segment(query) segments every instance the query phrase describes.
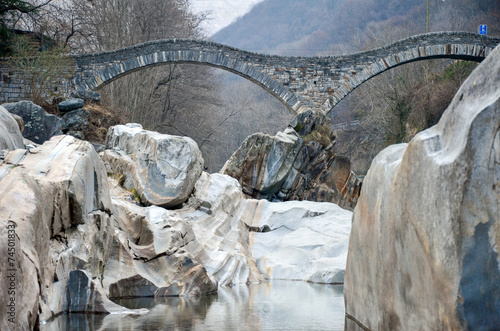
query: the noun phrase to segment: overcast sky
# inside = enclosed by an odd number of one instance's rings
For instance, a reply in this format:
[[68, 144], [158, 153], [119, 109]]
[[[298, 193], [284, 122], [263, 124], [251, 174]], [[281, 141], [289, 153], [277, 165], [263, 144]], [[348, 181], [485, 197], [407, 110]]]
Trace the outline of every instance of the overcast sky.
[[202, 26], [210, 36], [215, 33], [232, 22], [239, 17], [245, 14], [257, 3], [264, 0], [191, 0], [194, 13], [206, 12], [210, 12], [209, 19]]

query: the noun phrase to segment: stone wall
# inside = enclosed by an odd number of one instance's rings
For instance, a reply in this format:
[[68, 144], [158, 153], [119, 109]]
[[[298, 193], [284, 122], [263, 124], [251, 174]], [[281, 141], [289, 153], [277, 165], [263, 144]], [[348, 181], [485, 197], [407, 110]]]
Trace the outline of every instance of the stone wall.
[[[30, 77], [17, 71], [15, 67], [9, 64], [7, 60], [0, 60], [0, 103], [15, 102], [23, 100], [31, 100], [30, 85], [29, 81]], [[60, 97], [67, 98], [71, 97], [74, 88], [74, 84], [70, 80], [63, 78], [55, 81], [45, 89], [44, 94], [47, 98], [51, 99]]]

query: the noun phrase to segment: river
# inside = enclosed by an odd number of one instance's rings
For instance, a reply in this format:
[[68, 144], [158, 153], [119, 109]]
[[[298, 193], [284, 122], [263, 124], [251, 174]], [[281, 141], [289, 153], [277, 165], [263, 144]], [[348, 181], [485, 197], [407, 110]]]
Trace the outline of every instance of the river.
[[123, 299], [115, 301], [129, 308], [147, 308], [151, 311], [144, 315], [90, 315], [80, 314], [62, 315], [40, 327], [42, 331], [69, 330], [118, 330], [122, 331], [135, 330], [250, 330], [344, 330], [344, 309], [343, 286], [316, 284], [298, 281], [274, 281], [267, 283], [246, 286], [220, 287], [218, 294], [192, 299], [174, 297], [153, 299], [149, 298]]

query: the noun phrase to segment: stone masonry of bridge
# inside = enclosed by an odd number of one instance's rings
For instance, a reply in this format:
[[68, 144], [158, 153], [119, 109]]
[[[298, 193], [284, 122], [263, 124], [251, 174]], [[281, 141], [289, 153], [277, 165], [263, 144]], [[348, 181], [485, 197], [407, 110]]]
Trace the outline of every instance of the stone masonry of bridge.
[[[258, 54], [207, 41], [193, 40], [166, 40], [154, 41], [118, 50], [93, 54], [73, 55], [74, 64], [72, 83], [60, 88], [59, 92], [66, 96], [72, 92], [86, 98], [101, 87], [131, 72], [150, 66], [175, 63], [186, 63], [206, 65], [223, 69], [244, 77], [259, 85], [275, 96], [293, 113], [297, 113], [301, 107], [318, 108], [327, 112], [357, 87], [369, 79], [387, 70], [406, 63], [427, 59], [446, 58], [466, 60], [480, 62], [500, 43], [500, 39], [464, 32], [441, 32], [414, 36], [378, 49], [348, 55], [317, 57], [293, 57]], [[6, 70], [5, 66], [0, 66], [0, 102], [11, 101], [22, 98], [21, 83], [16, 80], [11, 68]]]

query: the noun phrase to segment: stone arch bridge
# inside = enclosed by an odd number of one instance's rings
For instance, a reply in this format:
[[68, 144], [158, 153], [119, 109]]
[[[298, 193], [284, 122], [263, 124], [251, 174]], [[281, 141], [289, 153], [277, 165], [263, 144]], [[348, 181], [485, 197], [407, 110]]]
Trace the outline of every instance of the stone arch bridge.
[[223, 69], [247, 78], [267, 90], [285, 105], [292, 113], [296, 113], [302, 107], [313, 107], [328, 112], [340, 101], [362, 83], [387, 70], [406, 63], [428, 59], [445, 58], [467, 60], [480, 62], [500, 43], [500, 39], [464, 32], [440, 32], [414, 36], [377, 49], [348, 55], [317, 57], [293, 57], [258, 54], [211, 42], [196, 40], [166, 40], [154, 41], [113, 51], [92, 54], [74, 55], [74, 75], [72, 81], [72, 88], [83, 97], [116, 79], [134, 71], [151, 66], [173, 63], [189, 63], [206, 65]]

